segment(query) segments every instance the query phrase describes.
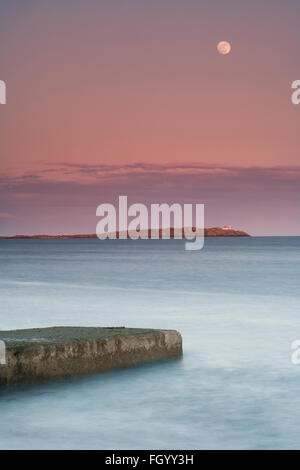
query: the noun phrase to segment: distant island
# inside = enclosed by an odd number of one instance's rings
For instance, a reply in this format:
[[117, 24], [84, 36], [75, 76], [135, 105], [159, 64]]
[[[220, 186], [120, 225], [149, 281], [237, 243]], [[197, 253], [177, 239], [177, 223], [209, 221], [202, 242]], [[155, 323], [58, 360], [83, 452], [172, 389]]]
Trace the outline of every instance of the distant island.
[[[0, 239], [89, 239], [98, 238], [96, 234], [61, 234], [57, 235], [24, 235], [4, 236], [0, 236]], [[230, 227], [214, 227], [210, 228], [204, 228], [204, 237], [250, 237], [250, 235], [244, 231], [240, 230], [235, 230]], [[182, 233], [182, 238], [184, 238], [184, 229], [178, 229], [170, 228], [170, 237], [174, 239], [174, 235], [180, 235], [180, 230]], [[167, 229], [159, 229], [158, 238], [162, 238]], [[151, 231], [149, 228], [148, 233], [143, 233], [144, 238], [151, 238]], [[116, 239], [120, 238], [120, 233], [116, 231]], [[128, 231], [126, 237], [124, 237], [124, 233], [122, 234], [123, 238], [129, 237]], [[195, 231], [195, 227], [189, 230], [190, 234], [192, 230]]]

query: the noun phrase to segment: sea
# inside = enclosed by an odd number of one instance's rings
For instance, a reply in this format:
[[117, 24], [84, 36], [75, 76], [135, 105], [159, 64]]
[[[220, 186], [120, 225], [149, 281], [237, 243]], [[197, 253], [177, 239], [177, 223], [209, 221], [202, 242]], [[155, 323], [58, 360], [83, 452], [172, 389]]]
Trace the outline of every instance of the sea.
[[140, 365], [129, 369], [30, 385], [11, 386], [0, 390], [0, 449], [299, 449], [300, 397], [300, 365], [292, 361], [292, 343], [300, 337], [300, 237], [231, 237], [227, 238], [206, 238], [204, 248], [198, 251], [185, 251], [183, 240], [100, 240], [96, 239], [0, 240], [0, 330], [56, 326], [120, 326], [179, 330], [183, 338], [183, 357]]

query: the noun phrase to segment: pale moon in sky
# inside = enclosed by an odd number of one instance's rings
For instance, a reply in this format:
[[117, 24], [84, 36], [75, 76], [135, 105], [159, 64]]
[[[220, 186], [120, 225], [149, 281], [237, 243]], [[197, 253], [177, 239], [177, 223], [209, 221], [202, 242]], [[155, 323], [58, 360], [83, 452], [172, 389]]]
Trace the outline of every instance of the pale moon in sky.
[[218, 43], [217, 48], [218, 52], [223, 55], [224, 55], [228, 54], [231, 50], [231, 46], [229, 42], [225, 41], [222, 41]]

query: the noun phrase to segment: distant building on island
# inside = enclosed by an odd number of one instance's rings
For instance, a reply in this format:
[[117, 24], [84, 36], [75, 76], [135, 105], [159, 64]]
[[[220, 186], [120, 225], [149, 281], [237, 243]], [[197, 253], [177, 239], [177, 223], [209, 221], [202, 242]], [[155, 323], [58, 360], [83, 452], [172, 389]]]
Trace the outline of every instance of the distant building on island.
[[225, 230], [232, 230], [232, 225], [228, 225], [230, 226], [223, 226], [222, 229]]

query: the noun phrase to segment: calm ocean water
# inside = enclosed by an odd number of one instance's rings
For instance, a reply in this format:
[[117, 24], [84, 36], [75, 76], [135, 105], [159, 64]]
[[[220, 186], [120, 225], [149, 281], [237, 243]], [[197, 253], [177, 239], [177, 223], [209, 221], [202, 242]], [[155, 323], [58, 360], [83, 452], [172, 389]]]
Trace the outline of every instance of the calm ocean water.
[[184, 357], [180, 360], [164, 361], [123, 371], [113, 372], [34, 386], [14, 387], [0, 390], [0, 448], [19, 449], [177, 449], [278, 449], [299, 448], [300, 398], [300, 367], [291, 363], [291, 342], [300, 338], [300, 238], [293, 237], [206, 239], [204, 250], [186, 252], [182, 241], [80, 240], [0, 240], [0, 329], [43, 327], [56, 325], [121, 326], [177, 329], [182, 333], [184, 341]]

